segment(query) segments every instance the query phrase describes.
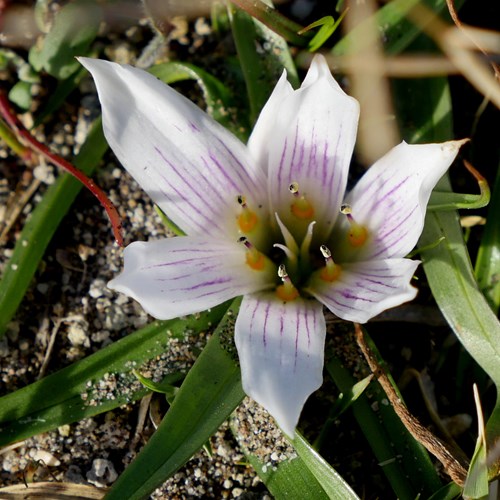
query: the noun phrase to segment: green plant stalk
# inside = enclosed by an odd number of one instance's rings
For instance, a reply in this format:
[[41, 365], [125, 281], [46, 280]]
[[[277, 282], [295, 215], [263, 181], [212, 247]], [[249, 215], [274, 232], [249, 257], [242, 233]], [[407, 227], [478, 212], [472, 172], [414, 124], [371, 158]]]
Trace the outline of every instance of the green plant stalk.
[[[0, 338], [5, 332], [8, 324], [11, 320], [23, 298], [48, 244], [60, 223], [83, 186], [80, 182], [68, 174], [62, 174], [48, 189], [43, 198], [27, 221], [15, 246], [12, 257], [6, 264], [4, 273], [0, 282]], [[88, 137], [74, 161], [74, 165], [84, 173], [90, 175], [98, 165], [108, 147], [103, 135], [100, 118], [93, 125]]]
[[24, 160], [28, 160], [31, 159], [31, 151], [26, 147], [20, 143], [16, 136], [2, 118], [0, 118], [0, 137], [15, 154]]

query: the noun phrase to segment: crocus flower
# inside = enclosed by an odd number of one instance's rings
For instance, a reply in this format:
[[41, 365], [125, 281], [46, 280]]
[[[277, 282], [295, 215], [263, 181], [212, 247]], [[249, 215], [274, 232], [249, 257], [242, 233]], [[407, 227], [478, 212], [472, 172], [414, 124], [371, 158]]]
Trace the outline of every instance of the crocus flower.
[[184, 97], [148, 73], [129, 66], [85, 58], [80, 61], [94, 76], [102, 107], [105, 136], [118, 159], [169, 218], [183, 230], [186, 236], [130, 244], [124, 251], [124, 272], [110, 282], [108, 286], [139, 301], [145, 310], [158, 319], [168, 319], [204, 310], [237, 296], [244, 295], [234, 329], [245, 392], [268, 410], [287, 435], [293, 436], [302, 407], [309, 395], [321, 385], [326, 328], [323, 306], [342, 319], [364, 323], [386, 309], [413, 299], [417, 292], [409, 283], [419, 262], [404, 258], [420, 237], [430, 192], [454, 159], [462, 142], [418, 145], [399, 144], [373, 165], [349, 194], [345, 193], [349, 165], [354, 146], [359, 112], [358, 101], [346, 95], [333, 78], [323, 57], [316, 56], [300, 88], [294, 91], [284, 72], [258, 119], [247, 146]]

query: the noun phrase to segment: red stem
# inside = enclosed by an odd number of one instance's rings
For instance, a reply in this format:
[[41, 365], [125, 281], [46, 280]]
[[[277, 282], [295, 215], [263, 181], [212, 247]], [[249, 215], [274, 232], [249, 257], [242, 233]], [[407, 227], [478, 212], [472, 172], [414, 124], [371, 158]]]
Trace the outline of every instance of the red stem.
[[94, 181], [63, 158], [51, 152], [48, 147], [38, 141], [27, 131], [14, 114], [11, 109], [7, 99], [3, 92], [0, 92], [0, 113], [19, 138], [23, 140], [33, 151], [43, 156], [55, 165], [65, 170], [70, 174], [81, 182], [98, 200], [106, 211], [112, 226], [114, 236], [116, 241], [119, 246], [123, 247], [123, 238], [121, 232], [122, 227], [120, 217], [116, 208], [104, 192], [96, 185]]

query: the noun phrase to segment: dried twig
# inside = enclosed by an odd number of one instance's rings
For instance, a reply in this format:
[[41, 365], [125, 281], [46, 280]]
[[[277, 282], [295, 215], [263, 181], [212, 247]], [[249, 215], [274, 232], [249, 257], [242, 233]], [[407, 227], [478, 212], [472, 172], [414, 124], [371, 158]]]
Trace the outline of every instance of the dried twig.
[[388, 377], [384, 370], [380, 365], [375, 355], [365, 341], [363, 330], [359, 324], [355, 324], [355, 334], [356, 340], [370, 368], [377, 378], [378, 381], [384, 390], [396, 413], [412, 436], [420, 443], [441, 462], [446, 472], [458, 485], [463, 486], [467, 475], [467, 461], [460, 451], [453, 449], [433, 434], [418, 421], [408, 410], [397, 394]]
[[[488, 54], [484, 48], [471, 36], [470, 31], [465, 29], [462, 23], [459, 18], [454, 5], [454, 0], [446, 0], [447, 5], [449, 13], [454, 23], [473, 43], [487, 58]], [[500, 67], [492, 61], [489, 61], [494, 71], [496, 79], [500, 82]]]

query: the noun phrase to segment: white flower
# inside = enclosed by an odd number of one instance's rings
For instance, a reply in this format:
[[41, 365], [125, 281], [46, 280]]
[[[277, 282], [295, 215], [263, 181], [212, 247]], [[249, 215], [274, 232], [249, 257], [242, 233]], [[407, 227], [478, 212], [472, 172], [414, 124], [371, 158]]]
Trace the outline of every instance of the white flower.
[[234, 297], [244, 295], [234, 331], [245, 392], [265, 407], [286, 433], [292, 437], [302, 408], [309, 395], [321, 385], [326, 327], [322, 305], [344, 320], [365, 322], [382, 311], [414, 298], [417, 291], [409, 284], [418, 262], [404, 258], [420, 237], [430, 192], [454, 159], [462, 142], [419, 145], [399, 144], [372, 166], [349, 194], [345, 196], [348, 169], [355, 141], [359, 110], [357, 101], [345, 94], [333, 78], [323, 57], [316, 56], [300, 89], [293, 90], [284, 73], [262, 111], [247, 146], [184, 97], [144, 71], [114, 63], [84, 58], [80, 61], [94, 76], [103, 110], [105, 136], [118, 159], [173, 222], [188, 236], [133, 243], [124, 250], [124, 272], [109, 283], [110, 287], [137, 299], [148, 313], [163, 320], [201, 311]]

